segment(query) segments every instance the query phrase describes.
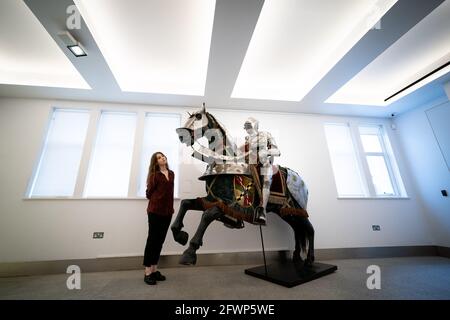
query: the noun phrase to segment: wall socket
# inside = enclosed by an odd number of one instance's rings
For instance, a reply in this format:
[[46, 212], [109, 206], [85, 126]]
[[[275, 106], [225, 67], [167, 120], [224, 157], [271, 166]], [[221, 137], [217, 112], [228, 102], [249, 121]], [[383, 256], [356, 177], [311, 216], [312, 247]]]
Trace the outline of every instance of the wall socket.
[[93, 239], [103, 239], [104, 237], [104, 232], [94, 232], [93, 235]]
[[374, 231], [380, 231], [381, 229], [379, 225], [372, 225], [373, 232]]

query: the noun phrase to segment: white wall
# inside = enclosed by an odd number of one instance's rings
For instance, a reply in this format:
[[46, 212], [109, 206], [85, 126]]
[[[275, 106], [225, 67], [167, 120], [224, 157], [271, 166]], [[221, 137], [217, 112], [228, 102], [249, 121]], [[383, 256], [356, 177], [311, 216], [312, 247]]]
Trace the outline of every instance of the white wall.
[[[421, 107], [400, 115], [395, 121], [397, 128], [396, 133], [401, 143], [403, 151], [407, 159], [407, 163], [410, 168], [416, 184], [419, 190], [432, 230], [433, 240], [435, 245], [450, 247], [450, 197], [443, 197], [440, 190], [445, 189], [450, 193], [450, 173], [433, 132], [432, 128], [427, 118], [426, 111], [433, 107], [443, 103], [448, 103], [446, 98], [443, 98]], [[449, 129], [450, 131], [450, 119], [448, 119]]]
[[[147, 201], [138, 199], [118, 200], [24, 200], [24, 194], [41, 145], [51, 107], [84, 107], [135, 110], [139, 108], [151, 111], [179, 112], [190, 109], [133, 105], [23, 99], [0, 99], [0, 145], [1, 159], [0, 174], [2, 185], [0, 189], [0, 262], [89, 258], [115, 256], [142, 255], [147, 233], [146, 209]], [[316, 231], [316, 248], [325, 248], [422, 245], [428, 245], [432, 243], [422, 205], [418, 200], [409, 175], [405, 168], [404, 158], [399, 152], [396, 135], [388, 128], [409, 199], [383, 199], [338, 200], [323, 128], [323, 122], [345, 120], [350, 118], [314, 115], [215, 110], [209, 109], [235, 135], [244, 134], [242, 126], [247, 116], [253, 116], [259, 119], [261, 129], [271, 131], [278, 143], [282, 154], [277, 163], [293, 168], [302, 174], [310, 190], [309, 212]], [[200, 252], [260, 251], [259, 228], [248, 224], [244, 230], [231, 230], [216, 222], [208, 229]], [[190, 151], [183, 146], [183, 157], [186, 163], [182, 164], [180, 178], [180, 197], [191, 198], [204, 195], [204, 184], [196, 179], [204, 171], [204, 164], [196, 162], [189, 157]], [[264, 228], [265, 245], [268, 250], [293, 249], [293, 235], [287, 224], [274, 215], [269, 215], [268, 226]], [[189, 212], [185, 220], [186, 230], [192, 235], [199, 221], [200, 212]], [[173, 241], [169, 232], [162, 254], [180, 253], [185, 249]], [[101, 240], [92, 239], [93, 231], [105, 231], [105, 238]], [[389, 119], [358, 119], [365, 122], [379, 122], [389, 125]], [[371, 224], [379, 224], [382, 232], [372, 232]], [[175, 205], [176, 212], [180, 203], [177, 199]]]

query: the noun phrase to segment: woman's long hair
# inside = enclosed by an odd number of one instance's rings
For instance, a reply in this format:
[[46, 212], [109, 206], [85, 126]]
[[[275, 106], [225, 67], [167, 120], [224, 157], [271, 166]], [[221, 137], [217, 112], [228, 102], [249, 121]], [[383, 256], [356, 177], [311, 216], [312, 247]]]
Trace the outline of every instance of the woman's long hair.
[[150, 177], [158, 171], [160, 170], [157, 160], [157, 155], [160, 154], [165, 157], [166, 157], [166, 167], [169, 171], [169, 166], [167, 161], [167, 157], [161, 152], [158, 151], [158, 152], [153, 153], [150, 163], [147, 178], [147, 184], [149, 184], [150, 178]]

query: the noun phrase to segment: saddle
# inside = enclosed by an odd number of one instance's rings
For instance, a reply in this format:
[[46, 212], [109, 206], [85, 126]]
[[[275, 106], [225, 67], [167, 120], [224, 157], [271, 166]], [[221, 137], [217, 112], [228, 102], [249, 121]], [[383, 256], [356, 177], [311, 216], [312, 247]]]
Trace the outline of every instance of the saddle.
[[[281, 167], [276, 165], [272, 165], [272, 172], [276, 173], [272, 175], [272, 180], [270, 190], [269, 203], [284, 204], [286, 200], [287, 196], [286, 177], [287, 175], [285, 169]], [[261, 193], [262, 195], [261, 177], [258, 171], [258, 167], [254, 165], [250, 165], [250, 169], [252, 173], [252, 176], [256, 178], [254, 182], [256, 190], [261, 197]]]
[[[213, 207], [217, 207], [227, 215], [227, 221], [223, 221], [226, 227], [235, 228], [243, 228], [243, 221], [253, 223], [254, 210], [258, 206], [257, 195], [261, 196], [261, 183], [262, 177], [257, 175], [258, 179], [253, 179], [253, 175], [237, 174], [232, 175], [216, 175], [208, 189], [208, 196], [203, 198], [197, 198], [199, 205], [205, 210]], [[298, 215], [308, 218], [308, 213], [303, 208], [299, 208], [291, 195], [287, 185], [287, 168], [278, 166], [274, 171], [270, 190], [269, 203], [276, 204], [281, 206], [279, 213], [281, 217], [288, 215]], [[214, 196], [212, 189], [215, 184], [215, 179], [220, 176], [228, 176], [230, 185], [232, 192], [231, 197], [224, 201]], [[250, 166], [252, 170], [258, 170], [257, 166]]]

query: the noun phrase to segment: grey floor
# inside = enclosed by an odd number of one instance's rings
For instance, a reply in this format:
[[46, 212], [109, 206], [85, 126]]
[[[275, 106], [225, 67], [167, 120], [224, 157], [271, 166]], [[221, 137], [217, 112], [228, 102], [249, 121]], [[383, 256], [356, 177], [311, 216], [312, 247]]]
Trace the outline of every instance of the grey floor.
[[[169, 279], [154, 286], [148, 286], [143, 281], [143, 270], [111, 272], [85, 273], [81, 274], [81, 290], [68, 290], [66, 284], [68, 274], [6, 278], [0, 278], [0, 299], [192, 299], [196, 300], [201, 299], [450, 299], [450, 259], [438, 257], [407, 257], [405, 258], [359, 259], [324, 261], [322, 262], [338, 265], [338, 271], [319, 279], [291, 288], [287, 288], [243, 274], [247, 266], [183, 267], [161, 270]], [[381, 290], [369, 290], [365, 284], [368, 276], [366, 272], [368, 265], [378, 265], [381, 270]]]

